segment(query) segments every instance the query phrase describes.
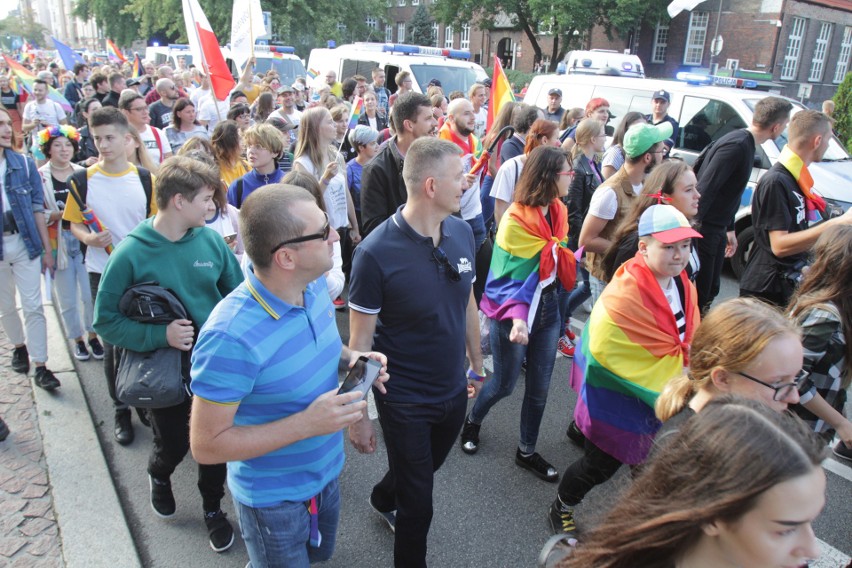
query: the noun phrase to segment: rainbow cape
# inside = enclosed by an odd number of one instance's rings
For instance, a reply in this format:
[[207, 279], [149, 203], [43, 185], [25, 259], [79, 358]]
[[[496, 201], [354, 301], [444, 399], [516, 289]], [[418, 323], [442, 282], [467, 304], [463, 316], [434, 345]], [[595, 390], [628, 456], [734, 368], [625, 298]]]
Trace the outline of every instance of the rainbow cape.
[[513, 319], [525, 319], [531, 330], [542, 289], [558, 278], [566, 290], [572, 290], [576, 277], [576, 260], [571, 250], [567, 248], [567, 208], [558, 198], [549, 205], [550, 225], [539, 208], [522, 205], [516, 202], [511, 204], [499, 226], [484, 293], [479, 308], [490, 318], [498, 320]]
[[807, 167], [803, 162], [801, 158], [790, 149], [788, 145], [785, 145], [777, 161], [791, 173], [796, 180], [805, 198], [806, 214], [808, 221], [819, 221], [821, 217], [820, 213], [824, 213], [826, 208], [826, 203], [824, 199], [813, 190], [814, 181]]
[[681, 375], [688, 362], [689, 343], [700, 320], [696, 291], [684, 272], [678, 276], [685, 293], [684, 311], [686, 319], [685, 339], [680, 341], [676, 322], [662, 290], [639, 253], [619, 268], [594, 307], [577, 346], [572, 366], [571, 384], [579, 393], [574, 413], [575, 422], [588, 439], [605, 452], [626, 464], [639, 464], [646, 458], [660, 423], [655, 416], [654, 404], [664, 385], [671, 379]]
[[[3, 55], [5, 61], [15, 77], [18, 80], [10, 83], [11, 88], [17, 89], [20, 95], [22, 90], [31, 95], [32, 91], [33, 83], [36, 77], [32, 72], [7, 56]], [[66, 98], [56, 89], [52, 86], [48, 86], [48, 99], [59, 104], [65, 112], [72, 112], [73, 108]]]

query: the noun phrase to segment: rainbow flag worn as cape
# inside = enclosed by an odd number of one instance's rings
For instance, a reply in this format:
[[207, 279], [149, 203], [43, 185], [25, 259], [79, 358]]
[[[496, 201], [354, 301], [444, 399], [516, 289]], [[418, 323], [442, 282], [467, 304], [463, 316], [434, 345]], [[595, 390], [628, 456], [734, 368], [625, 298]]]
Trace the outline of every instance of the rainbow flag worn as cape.
[[808, 221], [817, 221], [821, 220], [821, 213], [825, 213], [826, 207], [826, 202], [820, 195], [813, 190], [814, 181], [807, 167], [803, 162], [801, 158], [786, 145], [785, 145], [780, 155], [778, 160], [781, 165], [791, 173], [796, 180], [805, 198], [806, 216]]
[[[17, 79], [14, 84], [10, 84], [12, 88], [25, 91], [31, 96], [33, 84], [36, 77], [32, 72], [4, 54], [3, 57], [13, 74]], [[48, 85], [48, 99], [59, 104], [65, 112], [72, 112], [73, 108], [66, 98], [56, 89]]]
[[126, 62], [127, 60], [123, 54], [114, 43], [111, 39], [107, 39], [106, 42], [107, 52], [110, 60], [115, 61], [122, 63]]
[[532, 207], [512, 202], [499, 226], [485, 289], [479, 308], [490, 318], [498, 320], [513, 319], [525, 319], [531, 330], [542, 289], [558, 278], [566, 290], [572, 290], [576, 277], [576, 260], [571, 250], [567, 248], [567, 208], [560, 200], [554, 199], [549, 206], [550, 224], [539, 207]]
[[638, 464], [645, 460], [660, 424], [655, 415], [654, 404], [664, 385], [670, 380], [681, 375], [688, 362], [688, 347], [700, 319], [695, 288], [683, 271], [678, 277], [685, 296], [683, 308], [686, 320], [684, 340], [680, 340], [676, 320], [661, 288], [639, 253], [619, 268], [595, 305], [577, 346], [572, 366], [571, 384], [579, 393], [573, 419], [586, 437], [603, 451], [626, 464]]

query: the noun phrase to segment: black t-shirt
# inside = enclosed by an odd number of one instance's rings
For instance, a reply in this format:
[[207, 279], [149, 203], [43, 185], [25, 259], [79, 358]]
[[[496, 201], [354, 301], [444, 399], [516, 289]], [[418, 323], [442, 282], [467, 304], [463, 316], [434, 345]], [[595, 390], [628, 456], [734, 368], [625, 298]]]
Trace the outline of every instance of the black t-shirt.
[[172, 108], [167, 106], [158, 100], [149, 106], [149, 114], [151, 119], [150, 126], [161, 129], [163, 129], [172, 124]]
[[708, 234], [715, 231], [733, 230], [735, 213], [740, 206], [742, 196], [751, 175], [756, 151], [754, 136], [746, 129], [741, 129], [726, 134], [710, 147], [698, 172], [698, 189], [701, 197], [696, 218], [700, 225], [702, 234]]
[[808, 258], [808, 253], [804, 252], [781, 258], [774, 255], [770, 247], [769, 232], [774, 231], [800, 232], [808, 228], [805, 205], [805, 199], [792, 175], [782, 164], [776, 162], [758, 182], [752, 203], [752, 219], [754, 230], [754, 244], [740, 284], [741, 290], [752, 292], [785, 293], [782, 284], [782, 274]]
[[0, 91], [0, 101], [5, 108], [11, 110], [17, 110], [17, 104], [19, 101], [19, 95], [15, 92], [11, 90], [7, 91]]
[[70, 197], [67, 182], [67, 180], [61, 180], [52, 175], [51, 174], [55, 200], [59, 209], [64, 209]]

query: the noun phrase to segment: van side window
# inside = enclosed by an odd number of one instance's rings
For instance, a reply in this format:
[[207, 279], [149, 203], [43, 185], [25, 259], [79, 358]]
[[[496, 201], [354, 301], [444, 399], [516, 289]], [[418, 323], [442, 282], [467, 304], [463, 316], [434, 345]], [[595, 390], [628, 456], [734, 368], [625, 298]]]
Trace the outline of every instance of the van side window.
[[679, 119], [681, 127], [679, 138], [676, 142], [676, 148], [696, 153], [700, 153], [706, 146], [733, 131], [747, 126], [737, 111], [727, 104], [721, 101], [695, 96], [685, 96]]
[[375, 61], [357, 60], [344, 59], [341, 63], [341, 69], [338, 81], [357, 75], [363, 76], [367, 79], [368, 83], [372, 81], [371, 74], [373, 69], [379, 66], [379, 63]]
[[610, 112], [617, 117], [611, 121], [611, 126], [616, 127], [627, 112], [634, 111], [644, 114], [650, 114], [652, 101], [651, 96], [653, 91], [621, 88], [604, 86], [596, 86], [592, 98], [605, 98], [610, 104]]
[[385, 87], [388, 88], [391, 93], [395, 93], [398, 88], [396, 84], [396, 75], [402, 70], [398, 67], [393, 65], [386, 65], [385, 68], [386, 79], [385, 82]]

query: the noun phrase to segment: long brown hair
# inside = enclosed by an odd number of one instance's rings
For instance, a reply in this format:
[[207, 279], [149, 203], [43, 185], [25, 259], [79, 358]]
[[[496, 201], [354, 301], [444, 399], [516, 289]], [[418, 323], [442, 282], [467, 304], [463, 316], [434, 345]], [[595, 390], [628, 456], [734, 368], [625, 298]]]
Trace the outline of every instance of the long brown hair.
[[571, 557], [559, 564], [563, 568], [602, 568], [671, 567], [702, 539], [704, 526], [713, 522], [734, 523], [751, 511], [764, 493], [779, 484], [811, 473], [818, 468], [826, 453], [826, 447], [802, 421], [786, 413], [780, 413], [759, 402], [726, 395], [709, 402], [700, 413], [689, 419], [674, 440], [650, 460], [603, 522], [587, 535]]
[[789, 304], [791, 316], [801, 322], [810, 310], [824, 304], [833, 304], [839, 312], [846, 346], [842, 385], [845, 390], [852, 382], [852, 227], [845, 225], [835, 225], [827, 229], [818, 239], [814, 247], [814, 261]]
[[625, 239], [637, 231], [639, 219], [644, 211], [651, 206], [666, 201], [659, 197], [650, 197], [659, 194], [664, 196], [673, 195], [678, 178], [690, 169], [689, 165], [679, 160], [669, 160], [655, 167], [645, 180], [642, 193], [635, 199], [629, 211], [617, 228], [612, 239], [612, 243], [605, 253], [602, 261], [606, 275], [607, 281], [611, 280], [618, 267], [614, 264], [619, 252], [619, 246]]
[[321, 124], [331, 112], [323, 107], [313, 107], [305, 111], [301, 117], [297, 140], [294, 155], [294, 162], [302, 156], [306, 156], [315, 169], [317, 178], [323, 175], [324, 170], [329, 163], [338, 159], [336, 149], [330, 144], [321, 143], [318, 134]]
[[567, 160], [569, 170], [571, 166], [571, 158], [565, 150], [551, 146], [539, 146], [529, 154], [515, 188], [514, 201], [527, 206], [546, 206], [559, 197], [557, 183], [559, 174]]
[[[17, 133], [12, 126], [11, 141], [11, 150], [16, 152], [20, 151], [21, 147], [21, 141], [20, 141]], [[6, 114], [10, 121], [13, 122], [12, 116], [4, 107], [0, 106], [0, 111]]]
[[537, 119], [532, 125], [526, 136], [524, 150], [524, 154], [528, 155], [536, 148], [542, 145], [541, 138], [551, 138], [557, 131], [557, 123], [546, 119]]
[[718, 367], [733, 373], [746, 368], [760, 355], [772, 340], [787, 334], [800, 338], [799, 328], [778, 309], [764, 302], [750, 298], [733, 298], [713, 307], [702, 321], [694, 335], [690, 348], [690, 367], [688, 373], [669, 381], [662, 390], [655, 403], [656, 416], [664, 422], [685, 408], [694, 395], [702, 389], [711, 388], [712, 383], [711, 374]]
[[492, 143], [502, 128], [511, 124], [512, 112], [520, 103], [512, 101], [503, 104], [500, 109], [483, 141], [483, 147], [488, 148]]
[[217, 123], [211, 136], [211, 142], [213, 147], [216, 160], [219, 164], [220, 168], [229, 168], [234, 166], [240, 159], [240, 131], [237, 123], [232, 120], [226, 120]]

